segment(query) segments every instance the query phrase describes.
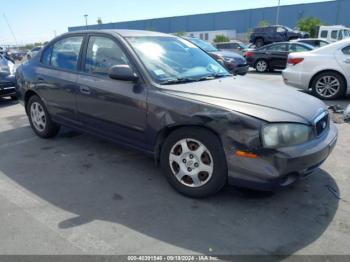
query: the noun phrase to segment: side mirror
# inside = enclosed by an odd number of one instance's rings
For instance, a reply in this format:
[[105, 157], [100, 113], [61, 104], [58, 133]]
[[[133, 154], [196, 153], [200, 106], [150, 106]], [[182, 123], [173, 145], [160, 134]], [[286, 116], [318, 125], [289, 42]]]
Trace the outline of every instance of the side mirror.
[[114, 66], [113, 66], [109, 69], [108, 74], [111, 79], [126, 81], [132, 81], [134, 82], [139, 78], [129, 65], [116, 65]]

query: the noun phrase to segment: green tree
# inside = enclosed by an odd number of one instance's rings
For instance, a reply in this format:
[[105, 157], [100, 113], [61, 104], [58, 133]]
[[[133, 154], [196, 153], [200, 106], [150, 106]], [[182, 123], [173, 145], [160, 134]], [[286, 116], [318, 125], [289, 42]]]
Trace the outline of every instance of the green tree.
[[102, 18], [100, 16], [97, 20], [97, 24], [101, 25], [102, 24], [103, 24]]
[[216, 36], [213, 41], [216, 43], [225, 42], [229, 42], [230, 40], [227, 36], [223, 35], [216, 35]]
[[173, 34], [176, 36], [181, 37], [185, 36], [185, 32], [177, 32]]
[[317, 26], [319, 26], [321, 25], [321, 21], [319, 18], [311, 17], [306, 17], [300, 19], [297, 24], [298, 28], [302, 31], [308, 32], [310, 35], [310, 37], [316, 37], [317, 30]]
[[266, 20], [262, 20], [258, 23], [258, 27], [267, 27], [271, 24]]

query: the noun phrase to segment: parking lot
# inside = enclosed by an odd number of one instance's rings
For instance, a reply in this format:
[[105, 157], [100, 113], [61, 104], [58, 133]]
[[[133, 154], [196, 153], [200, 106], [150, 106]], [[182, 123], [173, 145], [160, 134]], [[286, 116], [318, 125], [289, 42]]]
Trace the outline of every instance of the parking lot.
[[[338, 121], [339, 138], [337, 147], [326, 163], [311, 176], [290, 188], [274, 193], [257, 192], [228, 187], [221, 193], [213, 197], [199, 200], [189, 199], [177, 193], [168, 185], [159, 168], [154, 165], [154, 160], [136, 152], [85, 134], [80, 134], [64, 128], [54, 140], [41, 140], [33, 134], [22, 106], [10, 100], [0, 99], [0, 236], [0, 254], [210, 254], [214, 255], [265, 254], [285, 255], [298, 254], [336, 255], [350, 254], [350, 193], [349, 189], [350, 124]], [[280, 73], [259, 74], [252, 72], [244, 77], [261, 79], [285, 89]], [[345, 105], [349, 103], [349, 98], [328, 103]]]

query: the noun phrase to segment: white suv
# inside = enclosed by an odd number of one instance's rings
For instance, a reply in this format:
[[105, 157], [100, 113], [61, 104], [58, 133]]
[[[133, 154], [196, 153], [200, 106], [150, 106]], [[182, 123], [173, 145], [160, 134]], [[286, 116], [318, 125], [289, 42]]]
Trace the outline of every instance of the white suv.
[[283, 72], [283, 78], [286, 84], [295, 87], [307, 90], [312, 90], [315, 96], [327, 100], [331, 100], [350, 93], [350, 39], [346, 39], [341, 41], [340, 41], [309, 52], [293, 53], [289, 54], [287, 67]]

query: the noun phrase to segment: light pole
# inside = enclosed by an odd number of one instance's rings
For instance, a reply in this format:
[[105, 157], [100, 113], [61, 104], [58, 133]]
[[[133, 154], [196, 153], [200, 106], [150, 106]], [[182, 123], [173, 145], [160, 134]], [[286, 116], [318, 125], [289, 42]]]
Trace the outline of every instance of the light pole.
[[276, 25], [280, 24], [279, 23], [280, 11], [280, 4], [281, 0], [278, 0], [277, 12], [276, 17]]
[[84, 16], [85, 20], [86, 30], [88, 30], [88, 14], [85, 14]]

